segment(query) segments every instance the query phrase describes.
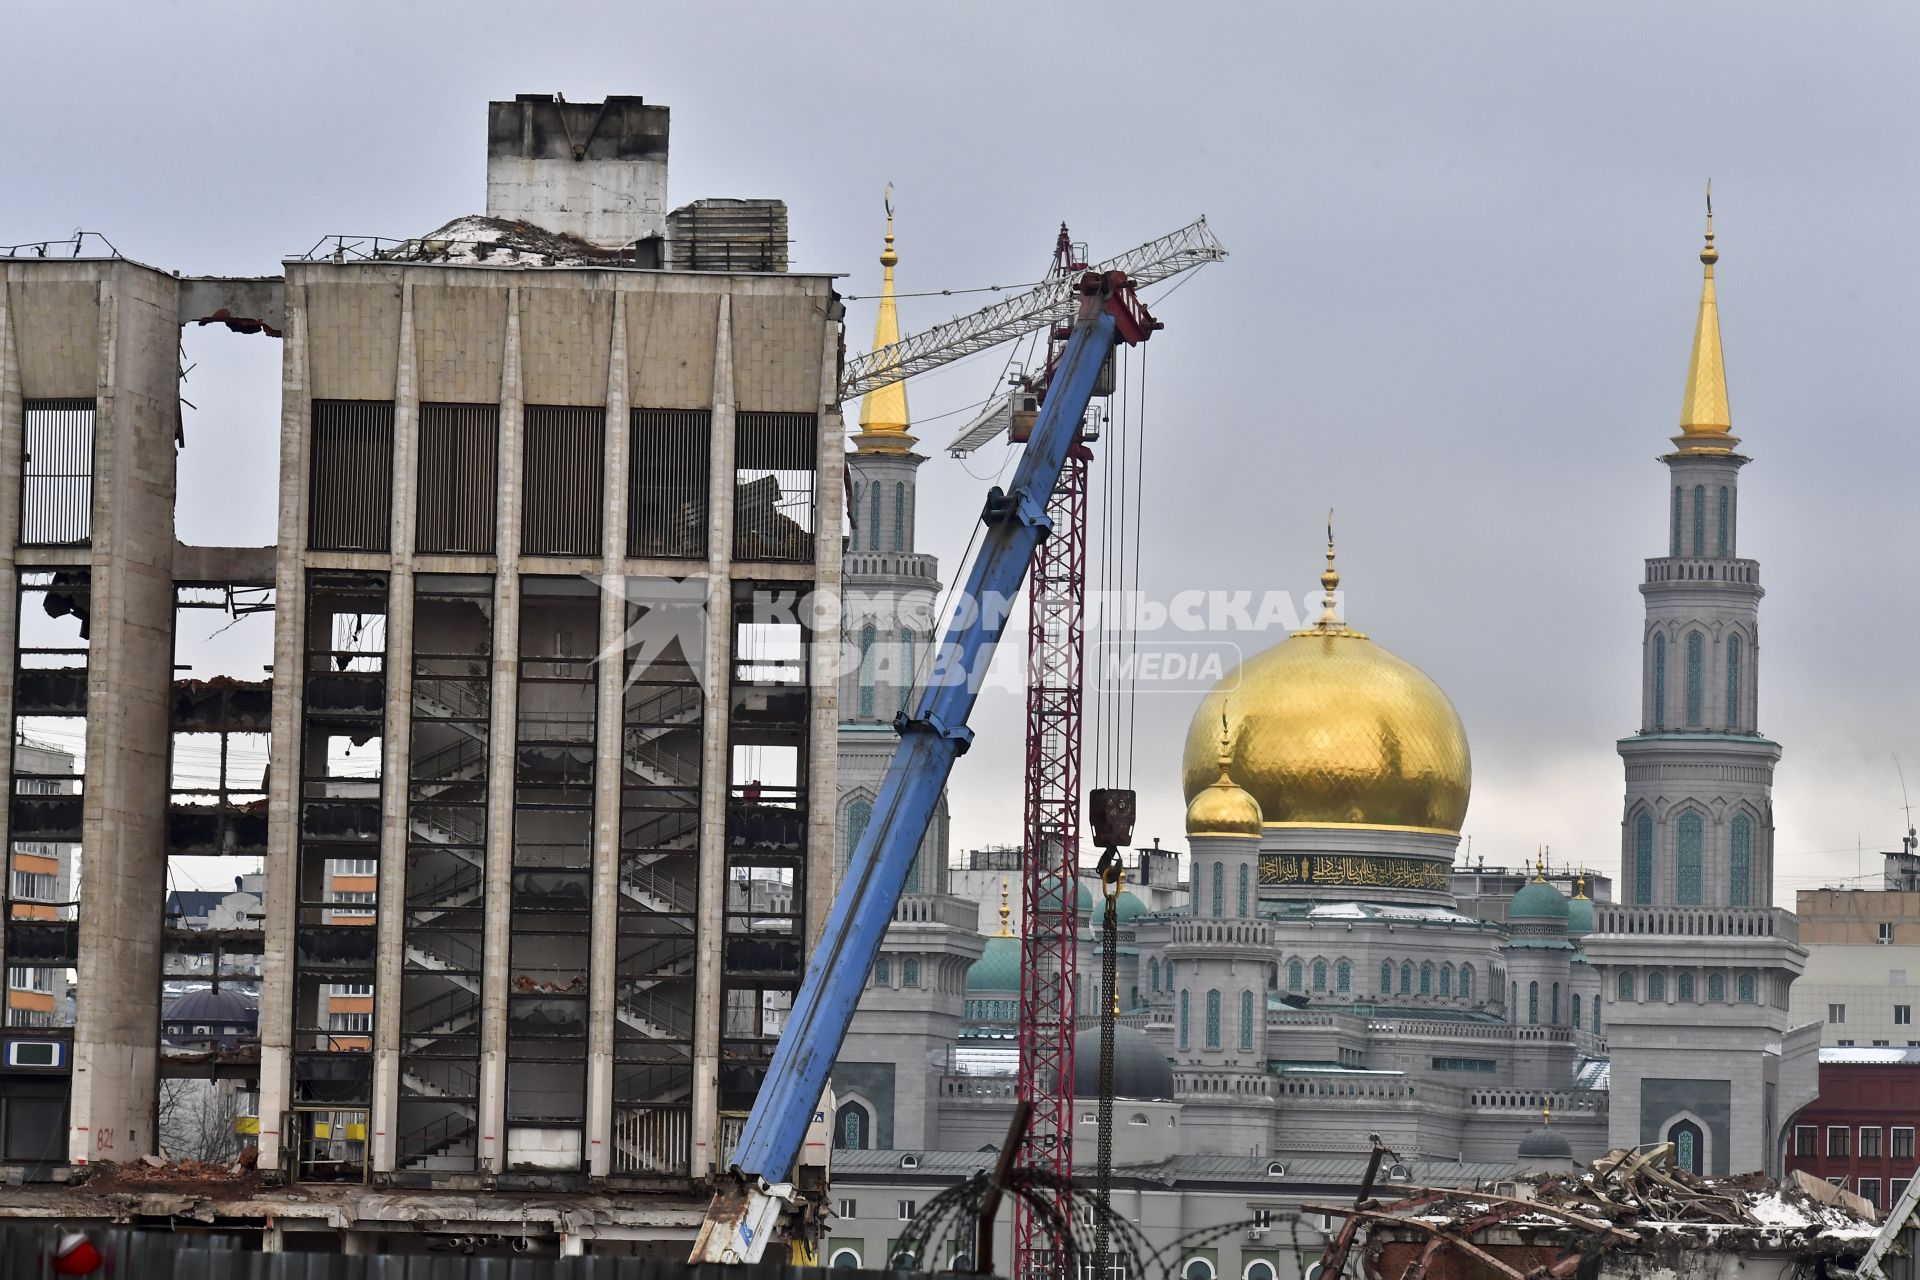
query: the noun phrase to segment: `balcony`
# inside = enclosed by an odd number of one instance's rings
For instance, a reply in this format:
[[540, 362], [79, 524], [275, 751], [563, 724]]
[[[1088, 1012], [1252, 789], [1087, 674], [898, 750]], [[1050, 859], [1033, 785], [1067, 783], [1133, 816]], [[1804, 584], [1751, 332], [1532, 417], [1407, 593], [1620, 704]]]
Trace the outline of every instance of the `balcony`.
[[858, 577], [879, 577], [906, 578], [937, 583], [937, 556], [916, 553], [852, 552], [844, 557], [844, 576], [849, 580]]
[[1792, 913], [1768, 907], [1636, 906], [1596, 903], [1594, 935], [1638, 935], [1668, 937], [1684, 936], [1726, 938], [1778, 938], [1788, 942], [1798, 942], [1798, 921]]
[[974, 901], [946, 894], [905, 894], [896, 902], [892, 919], [895, 924], [924, 924], [971, 930], [978, 928], [978, 909]]
[[1646, 559], [1646, 583], [1709, 582], [1758, 585], [1759, 566], [1756, 560], [1694, 557], [1661, 557]]

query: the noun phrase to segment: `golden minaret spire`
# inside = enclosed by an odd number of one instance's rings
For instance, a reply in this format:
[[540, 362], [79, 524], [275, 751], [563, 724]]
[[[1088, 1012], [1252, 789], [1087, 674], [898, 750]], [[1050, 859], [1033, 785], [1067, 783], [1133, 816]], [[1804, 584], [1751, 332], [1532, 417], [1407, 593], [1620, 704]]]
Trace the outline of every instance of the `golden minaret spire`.
[[1327, 522], [1326, 566], [1319, 578], [1323, 593], [1323, 608], [1320, 616], [1313, 626], [1293, 634], [1299, 636], [1332, 635], [1356, 638], [1365, 638], [1363, 634], [1346, 627], [1339, 614], [1337, 591], [1342, 578], [1335, 566], [1335, 546], [1332, 509], [1328, 511]]
[[1703, 286], [1681, 417], [1681, 434], [1673, 439], [1683, 452], [1727, 453], [1739, 442], [1732, 437], [1715, 284], [1715, 268], [1719, 255], [1714, 243], [1710, 182], [1707, 186], [1705, 238], [1700, 257], [1704, 269]]
[[[896, 381], [869, 391], [863, 399], [859, 420], [861, 430], [856, 439], [857, 448], [864, 453], [907, 453], [916, 441], [908, 432], [910, 421], [904, 381]], [[883, 278], [872, 349], [876, 351], [897, 343], [900, 337], [895, 298], [894, 268], [898, 261], [894, 240], [891, 188], [889, 183], [883, 196], [886, 219], [885, 245], [879, 260], [883, 268]]]

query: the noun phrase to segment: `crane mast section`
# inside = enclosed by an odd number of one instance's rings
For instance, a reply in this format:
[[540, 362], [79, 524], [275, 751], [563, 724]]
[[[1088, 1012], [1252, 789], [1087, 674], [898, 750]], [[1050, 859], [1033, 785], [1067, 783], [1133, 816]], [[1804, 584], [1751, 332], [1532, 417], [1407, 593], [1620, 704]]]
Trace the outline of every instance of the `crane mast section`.
[[[1050, 281], [1030, 291], [845, 362], [839, 382], [839, 400], [843, 402], [1056, 323], [1061, 316], [1072, 313], [1077, 278]], [[1205, 264], [1223, 259], [1227, 252], [1204, 218], [1091, 268], [1097, 274], [1123, 273], [1136, 290]]]
[[896, 719], [900, 740], [880, 789], [872, 818], [852, 858], [736, 1148], [737, 1181], [722, 1184], [699, 1235], [692, 1262], [753, 1262], [762, 1255], [781, 1198], [792, 1194], [781, 1186], [793, 1168], [910, 869], [955, 761], [972, 740], [967, 724], [981, 681], [1037, 546], [1050, 529], [1047, 508], [1106, 357], [1118, 341], [1142, 342], [1157, 325], [1139, 306], [1124, 275], [1089, 273], [1078, 282], [1080, 312], [1050, 395], [1006, 493], [991, 492], [982, 517], [986, 533], [913, 715]]

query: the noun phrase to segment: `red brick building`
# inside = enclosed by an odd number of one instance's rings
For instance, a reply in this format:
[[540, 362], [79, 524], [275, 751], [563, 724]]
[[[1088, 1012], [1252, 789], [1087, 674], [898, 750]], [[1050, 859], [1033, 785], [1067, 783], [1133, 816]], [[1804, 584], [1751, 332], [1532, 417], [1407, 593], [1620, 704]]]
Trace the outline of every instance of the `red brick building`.
[[1825, 1047], [1820, 1052], [1819, 1093], [1816, 1101], [1793, 1118], [1788, 1143], [1787, 1168], [1805, 1170], [1867, 1198], [1883, 1211], [1890, 1209], [1920, 1167], [1916, 1151], [1916, 1127], [1920, 1125], [1920, 1048], [1871, 1047]]

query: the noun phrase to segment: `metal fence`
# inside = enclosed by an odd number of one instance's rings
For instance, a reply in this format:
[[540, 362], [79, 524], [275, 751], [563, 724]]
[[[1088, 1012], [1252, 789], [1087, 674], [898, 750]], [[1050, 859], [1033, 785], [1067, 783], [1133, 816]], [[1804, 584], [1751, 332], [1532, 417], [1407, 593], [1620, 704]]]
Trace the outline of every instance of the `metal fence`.
[[90, 543], [95, 442], [96, 402], [90, 398], [29, 400], [24, 405], [22, 495], [20, 542], [26, 546], [83, 546]]

